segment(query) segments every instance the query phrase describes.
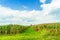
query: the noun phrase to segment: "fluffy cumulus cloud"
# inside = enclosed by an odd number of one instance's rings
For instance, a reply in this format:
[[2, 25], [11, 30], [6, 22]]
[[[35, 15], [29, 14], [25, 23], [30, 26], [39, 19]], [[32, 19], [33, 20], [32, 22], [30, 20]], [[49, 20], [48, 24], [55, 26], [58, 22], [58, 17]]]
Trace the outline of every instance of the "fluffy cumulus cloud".
[[45, 3], [46, 0], [39, 0], [43, 3]]
[[56, 18], [55, 20], [56, 16], [55, 14], [53, 17], [52, 13], [50, 16], [51, 11], [55, 9], [60, 8], [60, 4], [59, 6], [60, 2], [60, 0], [51, 0], [53, 1], [49, 4], [45, 4], [44, 2], [47, 0], [41, 0], [39, 1], [43, 3], [43, 4], [40, 6], [44, 9], [40, 11], [34, 10], [30, 11], [24, 10], [25, 11], [14, 10], [10, 8], [4, 7], [1, 5], [0, 6], [0, 24], [20, 24], [24, 25], [37, 24], [44, 23], [57, 22]]

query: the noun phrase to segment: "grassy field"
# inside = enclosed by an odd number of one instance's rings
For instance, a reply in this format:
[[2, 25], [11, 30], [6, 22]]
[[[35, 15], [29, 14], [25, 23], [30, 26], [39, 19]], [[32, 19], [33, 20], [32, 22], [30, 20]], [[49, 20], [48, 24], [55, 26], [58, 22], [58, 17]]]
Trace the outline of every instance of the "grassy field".
[[41, 24], [28, 26], [15, 25], [4, 25], [0, 26], [0, 40], [60, 40], [60, 23], [51, 23], [49, 24]]

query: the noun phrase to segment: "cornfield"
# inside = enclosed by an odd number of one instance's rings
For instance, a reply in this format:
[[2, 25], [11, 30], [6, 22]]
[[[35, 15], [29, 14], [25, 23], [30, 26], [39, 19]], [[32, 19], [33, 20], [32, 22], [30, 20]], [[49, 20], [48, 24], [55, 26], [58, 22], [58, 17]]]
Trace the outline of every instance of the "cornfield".
[[27, 29], [30, 27], [34, 28], [33, 29], [33, 30], [38, 31], [42, 31], [44, 29], [49, 30], [51, 32], [57, 32], [55, 33], [60, 34], [60, 23], [52, 23], [50, 24], [44, 24], [32, 25], [28, 26], [16, 25], [11, 25], [13, 24], [7, 25], [1, 25], [0, 28], [0, 34], [15, 34], [22, 33]]

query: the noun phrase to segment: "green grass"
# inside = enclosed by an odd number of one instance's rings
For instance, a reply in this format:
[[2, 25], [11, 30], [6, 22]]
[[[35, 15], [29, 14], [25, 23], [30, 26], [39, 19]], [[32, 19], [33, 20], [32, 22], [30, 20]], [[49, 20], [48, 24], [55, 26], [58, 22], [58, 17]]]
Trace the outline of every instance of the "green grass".
[[[41, 32], [35, 32], [29, 33], [31, 32], [26, 32], [21, 34], [9, 35], [2, 35], [0, 36], [0, 40], [60, 40], [60, 36], [58, 35], [49, 35], [50, 33], [48, 31], [44, 30], [40, 33]], [[34, 35], [34, 33], [35, 33], [35, 34]]]
[[[4, 33], [4, 29], [6, 31], [7, 30], [8, 31], [8, 30], [11, 30], [10, 28], [8, 29], [7, 26], [0, 26], [0, 30], [2, 30], [3, 34], [0, 34], [0, 40], [60, 40], [60, 23], [56, 23], [55, 24], [53, 23], [53, 24], [39, 24], [39, 25], [24, 26], [24, 27], [20, 25], [20, 26], [19, 25], [16, 25], [13, 27], [13, 25], [10, 25], [8, 27], [11, 27], [13, 29], [12, 31], [14, 31], [14, 33], [13, 34], [6, 34]], [[15, 34], [15, 32], [17, 32], [17, 30], [20, 30], [20, 32]], [[3, 28], [1, 29], [1, 28]], [[22, 28], [23, 27], [23, 28]], [[38, 29], [38, 30], [37, 29]]]

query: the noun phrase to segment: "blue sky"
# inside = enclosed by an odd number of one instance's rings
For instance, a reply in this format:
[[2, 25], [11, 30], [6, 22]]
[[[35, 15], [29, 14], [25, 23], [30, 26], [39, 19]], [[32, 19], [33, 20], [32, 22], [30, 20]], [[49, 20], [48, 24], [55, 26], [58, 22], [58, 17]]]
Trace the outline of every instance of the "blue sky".
[[60, 22], [60, 17], [59, 19], [60, 15], [60, 7], [59, 3], [60, 5], [60, 0], [0, 0], [0, 24], [20, 24], [25, 25], [36, 24], [47, 23]]
[[[16, 10], [31, 10], [35, 9], [36, 10], [40, 10], [42, 8], [38, 8], [41, 6], [38, 6], [42, 4], [38, 1], [40, 0], [3, 0], [5, 1], [1, 1], [0, 5], [1, 4], [4, 6], [9, 7]], [[28, 8], [24, 8], [24, 6], [26, 7]], [[36, 7], [37, 7], [37, 8], [36, 9]]]
[[[0, 4], [6, 7], [13, 8], [11, 9], [18, 10], [33, 10], [33, 9], [37, 10], [41, 10], [42, 8], [39, 6], [44, 3], [40, 2], [40, 0], [0, 0]], [[47, 4], [51, 2], [51, 0], [46, 0], [45, 4], [46, 3]], [[23, 8], [26, 7], [28, 8]]]

